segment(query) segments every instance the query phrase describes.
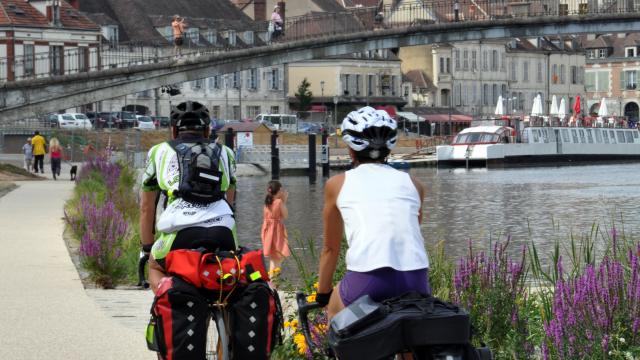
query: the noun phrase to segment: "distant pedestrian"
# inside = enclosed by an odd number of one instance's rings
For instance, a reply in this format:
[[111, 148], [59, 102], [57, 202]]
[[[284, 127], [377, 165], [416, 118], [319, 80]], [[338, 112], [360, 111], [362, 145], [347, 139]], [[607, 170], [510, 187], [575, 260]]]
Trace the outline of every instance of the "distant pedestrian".
[[41, 173], [44, 173], [44, 157], [46, 153], [46, 141], [44, 137], [40, 135], [39, 131], [35, 131], [33, 138], [31, 140], [33, 150], [34, 160], [34, 170], [36, 174], [39, 169]]
[[49, 146], [50, 157], [51, 169], [54, 180], [55, 180], [60, 176], [61, 164], [62, 152], [63, 150], [57, 138], [53, 137], [50, 141]]
[[459, 20], [459, 11], [460, 7], [459, 2], [458, 0], [454, 0], [453, 8], [454, 10], [454, 18], [455, 22], [458, 22]]
[[270, 24], [269, 26], [271, 34], [271, 39], [274, 40], [281, 36], [283, 31], [283, 20], [280, 14], [280, 10], [279, 6], [276, 5], [271, 16]]
[[27, 138], [26, 142], [23, 146], [22, 149], [24, 157], [24, 169], [30, 172], [32, 171], [33, 151], [33, 148], [31, 142], [31, 138]]
[[171, 23], [173, 33], [174, 41], [174, 50], [176, 58], [182, 57], [182, 46], [184, 42], [185, 25], [185, 19], [176, 14], [173, 18], [172, 25]]
[[264, 256], [269, 257], [269, 271], [270, 275], [277, 273], [280, 266], [284, 259], [290, 255], [287, 232], [283, 222], [288, 216], [288, 211], [286, 204], [288, 197], [288, 192], [283, 189], [279, 181], [273, 180], [268, 183], [267, 193], [263, 210], [264, 221], [262, 225], [261, 236], [263, 247]]

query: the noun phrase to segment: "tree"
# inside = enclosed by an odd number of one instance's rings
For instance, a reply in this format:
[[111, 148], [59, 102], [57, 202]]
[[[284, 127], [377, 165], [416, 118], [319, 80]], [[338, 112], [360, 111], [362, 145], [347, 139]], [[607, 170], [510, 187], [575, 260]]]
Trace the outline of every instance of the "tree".
[[313, 96], [312, 92], [309, 90], [310, 84], [305, 77], [298, 87], [297, 91], [294, 96], [298, 99], [298, 111], [303, 112], [310, 110]]

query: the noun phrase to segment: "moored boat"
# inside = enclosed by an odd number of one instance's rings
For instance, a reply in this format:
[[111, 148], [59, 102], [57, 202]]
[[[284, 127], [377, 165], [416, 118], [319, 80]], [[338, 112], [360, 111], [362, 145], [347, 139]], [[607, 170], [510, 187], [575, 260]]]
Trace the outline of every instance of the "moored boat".
[[523, 128], [519, 133], [513, 127], [496, 125], [483, 125], [469, 127], [457, 134], [450, 145], [438, 146], [436, 150], [438, 166], [485, 166], [489, 167], [512, 166], [551, 166], [608, 162], [640, 161], [640, 136], [637, 128], [577, 127], [532, 126]]

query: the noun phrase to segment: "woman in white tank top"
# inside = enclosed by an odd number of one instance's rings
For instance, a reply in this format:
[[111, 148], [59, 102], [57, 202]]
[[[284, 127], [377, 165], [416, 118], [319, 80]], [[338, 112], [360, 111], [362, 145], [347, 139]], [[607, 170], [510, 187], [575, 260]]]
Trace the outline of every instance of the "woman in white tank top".
[[[397, 139], [397, 123], [385, 112], [366, 107], [348, 114], [341, 126], [343, 139], [350, 147], [349, 152], [355, 168], [330, 178], [325, 187], [323, 218], [324, 224], [324, 242], [320, 260], [319, 285], [316, 301], [328, 307], [329, 318], [361, 296], [368, 295], [374, 300], [379, 301], [399, 295], [412, 290], [429, 295], [428, 272], [429, 263], [420, 229], [422, 200], [424, 196], [424, 188], [416, 179], [387, 165], [386, 160]], [[347, 273], [333, 290], [332, 281], [339, 255], [343, 231], [348, 243], [346, 259]]]

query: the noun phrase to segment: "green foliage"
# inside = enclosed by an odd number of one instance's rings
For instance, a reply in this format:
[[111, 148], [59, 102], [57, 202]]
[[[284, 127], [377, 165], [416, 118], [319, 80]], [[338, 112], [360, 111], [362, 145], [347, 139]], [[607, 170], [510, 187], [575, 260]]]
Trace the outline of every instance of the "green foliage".
[[65, 205], [65, 218], [73, 236], [80, 244], [81, 265], [89, 272], [91, 280], [101, 287], [110, 288], [120, 283], [135, 283], [137, 279], [137, 266], [140, 238], [138, 226], [139, 213], [138, 198], [133, 190], [136, 180], [135, 170], [122, 163], [111, 165], [103, 159], [95, 159], [83, 165], [73, 195]]
[[297, 98], [299, 103], [298, 106], [298, 111], [307, 111], [311, 108], [311, 104], [313, 99], [313, 93], [309, 90], [310, 84], [305, 77], [298, 87], [297, 91], [294, 96]]

